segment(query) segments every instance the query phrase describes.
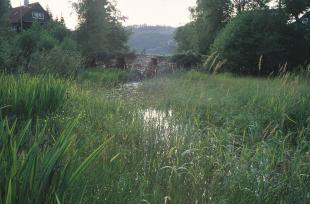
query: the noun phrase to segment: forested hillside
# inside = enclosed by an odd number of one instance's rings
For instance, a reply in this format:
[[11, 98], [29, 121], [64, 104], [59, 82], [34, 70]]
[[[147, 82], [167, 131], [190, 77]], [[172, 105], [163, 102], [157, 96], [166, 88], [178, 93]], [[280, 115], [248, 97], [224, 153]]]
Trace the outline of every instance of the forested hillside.
[[174, 53], [176, 48], [176, 44], [174, 39], [174, 35], [176, 28], [164, 26], [156, 26], [138, 25], [133, 26], [128, 26], [127, 28], [129, 32], [131, 32], [128, 43], [129, 46], [132, 51], [136, 51], [136, 53], [156, 54], [159, 55], [170, 55]]

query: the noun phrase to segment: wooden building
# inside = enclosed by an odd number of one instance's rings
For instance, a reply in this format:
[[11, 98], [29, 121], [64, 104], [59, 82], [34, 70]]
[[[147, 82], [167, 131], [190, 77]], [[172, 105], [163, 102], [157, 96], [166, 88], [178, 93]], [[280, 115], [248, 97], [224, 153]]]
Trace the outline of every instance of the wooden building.
[[13, 29], [19, 32], [30, 27], [34, 22], [45, 23], [47, 23], [51, 18], [47, 11], [39, 4], [41, 3], [35, 3], [29, 4], [27, 0], [25, 0], [25, 2], [23, 6], [12, 8], [11, 12], [10, 13], [9, 19]]

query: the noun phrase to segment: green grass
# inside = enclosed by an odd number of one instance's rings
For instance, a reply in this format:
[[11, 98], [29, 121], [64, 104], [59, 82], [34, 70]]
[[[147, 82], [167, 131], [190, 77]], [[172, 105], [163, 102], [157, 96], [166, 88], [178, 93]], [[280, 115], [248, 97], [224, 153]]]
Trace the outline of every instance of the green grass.
[[[54, 203], [59, 202], [64, 203], [66, 198], [71, 198], [70, 194], [67, 195], [74, 183], [81, 175], [81, 174], [89, 165], [105, 146], [105, 144], [103, 144], [90, 154], [77, 168], [72, 161], [76, 156], [73, 151], [75, 139], [73, 136], [72, 131], [77, 121], [74, 121], [65, 126], [59, 137], [55, 138], [50, 144], [46, 144], [46, 134], [45, 129], [38, 129], [36, 133], [32, 133], [31, 128], [31, 120], [24, 127], [17, 130], [16, 122], [11, 126], [7, 120], [1, 120], [0, 125], [0, 146], [1, 150], [0, 159], [1, 164], [0, 169], [1, 194], [0, 198], [0, 202], [8, 204], [15, 203]], [[32, 141], [30, 146], [25, 144], [29, 143], [29, 140]]]
[[139, 72], [131, 71], [126, 71], [119, 69], [106, 69], [94, 68], [90, 68], [81, 73], [79, 77], [78, 76], [78, 81], [82, 84], [87, 87], [88, 86], [92, 87], [96, 86], [109, 88], [114, 87], [123, 83], [125, 83], [131, 81], [138, 81], [142, 78], [141, 77]]
[[[256, 203], [265, 202], [270, 203], [287, 202], [306, 203], [309, 196], [309, 187], [310, 165], [309, 161], [310, 111], [310, 100], [309, 83], [294, 76], [286, 75], [280, 78], [272, 79], [238, 78], [227, 75], [210, 76], [195, 72], [191, 72], [174, 77], [155, 80], [145, 84], [144, 88], [154, 107], [173, 110], [177, 120], [184, 124], [191, 124], [198, 133], [181, 136], [181, 140], [186, 141], [182, 146], [181, 152], [193, 149], [194, 151], [189, 160], [185, 160], [182, 164], [189, 164], [186, 168], [195, 178], [187, 186], [193, 186], [182, 193], [189, 192], [187, 202], [194, 197], [199, 204], [207, 201], [217, 203], [223, 202], [236, 203]], [[176, 190], [173, 194], [175, 203], [183, 202], [187, 198], [177, 193], [181, 182], [176, 179], [172, 189]], [[185, 181], [188, 176], [180, 180]], [[192, 145], [186, 148], [186, 144]], [[179, 166], [171, 164], [167, 166]]]
[[[72, 199], [71, 190], [81, 175], [101, 152], [110, 138], [101, 141], [96, 144], [89, 154], [81, 158], [75, 152], [76, 135], [73, 131], [77, 124], [78, 120], [73, 120], [64, 116], [64, 110], [61, 110], [66, 102], [66, 93], [69, 83], [51, 76], [41, 76], [33, 77], [26, 75], [15, 76], [11, 75], [1, 75], [0, 78], [0, 103], [1, 107], [0, 124], [0, 203], [64, 203], [68, 199]], [[80, 118], [78, 114], [72, 118]]]
[[0, 106], [2, 114], [11, 117], [16, 116], [25, 118], [34, 116], [39, 115], [44, 115], [55, 111], [60, 108], [64, 104], [66, 93], [67, 85], [62, 81], [51, 76], [39, 76], [33, 77], [26, 75], [22, 75], [17, 77], [10, 75], [0, 74]]
[[[97, 140], [108, 135], [115, 138], [106, 150], [101, 162], [94, 164], [81, 182], [86, 192], [85, 202], [110, 203], [164, 203], [165, 199], [171, 203], [268, 203], [289, 202], [306, 203], [309, 196], [309, 177], [310, 173], [309, 156], [309, 133], [310, 100], [309, 83], [303, 79], [289, 75], [271, 79], [234, 77], [229, 75], [208, 75], [196, 72], [190, 72], [143, 82], [142, 95], [118, 97], [110, 97], [110, 92], [103, 88], [98, 96], [99, 90], [90, 88], [83, 94], [79, 95], [80, 101], [74, 103], [77, 109], [84, 111], [80, 132], [90, 133], [88, 138], [80, 138], [79, 151], [84, 152], [90, 150]], [[155, 124], [150, 121], [145, 125], [143, 110], [148, 108], [156, 109], [167, 113], [172, 109], [173, 117], [164, 114], [165, 119], [154, 117]], [[163, 119], [168, 121], [168, 134], [163, 127], [156, 125], [156, 119], [159, 124]]]
[[[49, 139], [47, 148], [59, 149], [56, 144], [61, 138], [61, 131], [68, 129], [61, 123], [80, 116], [72, 132], [73, 137], [65, 155], [61, 160], [62, 164], [72, 163], [70, 169], [79, 169], [84, 170], [72, 185], [65, 186], [65, 191], [59, 190], [57, 183], [73, 177], [74, 173], [64, 179], [59, 175], [52, 183], [56, 190], [46, 193], [48, 201], [55, 201], [57, 195], [61, 202], [70, 203], [307, 203], [310, 197], [310, 138], [310, 85], [307, 79], [288, 74], [273, 79], [237, 77], [229, 75], [209, 75], [197, 72], [180, 73], [143, 82], [138, 94], [119, 94], [119, 88], [113, 88], [121, 82], [117, 74], [98, 70], [89, 72], [79, 77], [77, 84], [70, 82], [67, 89], [68, 96], [61, 108], [52, 115], [48, 115], [44, 118], [40, 117], [36, 122], [39, 127], [46, 126], [47, 134], [43, 138], [55, 138], [55, 142]], [[0, 199], [36, 194], [27, 188], [29, 192], [11, 190], [16, 183], [7, 174], [0, 178], [6, 178]], [[109, 138], [114, 138], [100, 151], [95, 150]], [[29, 183], [26, 177], [20, 177], [19, 183]], [[23, 162], [23, 154], [19, 153], [14, 156]], [[79, 168], [79, 164], [88, 164], [89, 168]], [[97, 158], [88, 159], [94, 152], [98, 154]], [[29, 137], [37, 138], [31, 129]], [[58, 173], [65, 170], [61, 167]], [[43, 170], [46, 165], [42, 164]]]

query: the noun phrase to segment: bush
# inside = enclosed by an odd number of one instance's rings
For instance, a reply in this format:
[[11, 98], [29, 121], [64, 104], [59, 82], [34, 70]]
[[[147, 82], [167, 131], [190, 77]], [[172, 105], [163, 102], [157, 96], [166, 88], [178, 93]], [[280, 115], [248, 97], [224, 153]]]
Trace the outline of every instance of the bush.
[[4, 69], [8, 63], [8, 61], [10, 57], [10, 45], [1, 35], [0, 37], [0, 67], [1, 65], [0, 69]]
[[81, 58], [80, 53], [76, 51], [65, 50], [60, 46], [58, 46], [48, 51], [38, 51], [32, 55], [32, 60], [30, 65], [30, 69], [29, 71], [33, 73], [50, 73], [57, 74], [63, 76], [69, 77], [76, 76], [76, 75], [81, 64]]
[[211, 48], [211, 53], [217, 53], [222, 61], [226, 58], [227, 62], [224, 67], [227, 71], [246, 74], [257, 74], [259, 73], [268, 74], [272, 72], [278, 72], [281, 66], [288, 62], [288, 68], [291, 68], [298, 64], [302, 63], [306, 59], [305, 54], [307, 48], [304, 42], [303, 32], [295, 25], [287, 25], [287, 16], [279, 11], [271, 10], [255, 10], [253, 11], [247, 11], [240, 14], [236, 17], [220, 32]]
[[14, 39], [10, 40], [11, 44], [0, 42], [0, 50], [8, 50], [8, 52], [0, 53], [0, 63], [5, 60], [3, 69], [6, 69], [9, 73], [26, 72], [35, 74], [48, 73], [56, 74], [64, 76], [70, 76], [75, 75], [80, 67], [82, 59], [76, 42], [72, 39], [69, 31], [64, 26], [54, 22], [44, 26], [39, 24], [35, 24], [29, 29], [17, 35]]
[[66, 38], [71, 37], [71, 32], [65, 26], [65, 25], [60, 22], [56, 22], [52, 21], [45, 25], [44, 29], [46, 29], [49, 34], [58, 41], [61, 42], [63, 42]]
[[196, 67], [201, 64], [203, 60], [202, 61], [202, 56], [199, 54], [193, 53], [195, 52], [188, 51], [188, 52], [180, 54], [177, 54], [172, 57], [172, 62], [176, 63], [178, 67], [187, 69], [191, 69], [195, 67]]
[[19, 62], [18, 57], [19, 56], [21, 51], [20, 50], [16, 45], [17, 37], [16, 39], [17, 34], [15, 32], [7, 31], [0, 31], [0, 70], [15, 71], [18, 69]]
[[43, 29], [42, 25], [34, 24], [31, 28], [25, 31], [18, 36], [17, 46], [22, 50], [23, 54], [24, 57], [28, 57], [33, 53], [37, 51], [48, 50], [50, 50], [55, 47], [58, 43], [58, 41], [49, 34], [47, 30]]

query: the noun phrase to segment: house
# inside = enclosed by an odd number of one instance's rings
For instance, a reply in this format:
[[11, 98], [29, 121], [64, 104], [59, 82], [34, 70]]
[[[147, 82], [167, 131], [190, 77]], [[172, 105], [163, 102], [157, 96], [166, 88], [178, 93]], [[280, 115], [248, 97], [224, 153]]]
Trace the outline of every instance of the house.
[[19, 32], [30, 27], [31, 26], [33, 22], [46, 23], [51, 19], [51, 18], [47, 11], [46, 12], [40, 4], [41, 3], [31, 3], [30, 5], [28, 0], [24, 0], [24, 5], [19, 7], [13, 8], [12, 9], [10, 13], [9, 20], [14, 30], [18, 31]]
[[310, 12], [307, 13], [301, 17], [301, 22], [305, 25], [310, 25]]

